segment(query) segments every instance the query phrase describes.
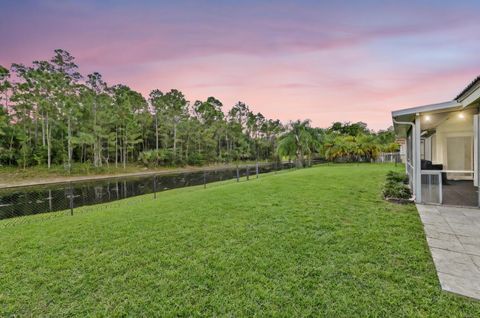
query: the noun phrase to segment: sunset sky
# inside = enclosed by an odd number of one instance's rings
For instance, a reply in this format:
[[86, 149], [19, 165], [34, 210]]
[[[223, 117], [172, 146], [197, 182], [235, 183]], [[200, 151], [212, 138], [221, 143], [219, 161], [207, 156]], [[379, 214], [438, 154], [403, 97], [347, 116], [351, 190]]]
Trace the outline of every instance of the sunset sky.
[[391, 125], [390, 112], [395, 109], [450, 100], [480, 73], [480, 1], [335, 1], [334, 5], [327, 1], [53, 1], [20, 1], [0, 0], [0, 64], [8, 67], [13, 62], [29, 64], [32, 60], [49, 59], [56, 48], [64, 48], [75, 56], [83, 74], [99, 71], [110, 85], [124, 83], [147, 96], [150, 90], [158, 88], [164, 91], [174, 88], [182, 90], [190, 101], [214, 96], [223, 102], [226, 110], [239, 100], [246, 102], [253, 111], [284, 121], [309, 118], [315, 126], [326, 127], [334, 121], [365, 121], [373, 129], [383, 129]]

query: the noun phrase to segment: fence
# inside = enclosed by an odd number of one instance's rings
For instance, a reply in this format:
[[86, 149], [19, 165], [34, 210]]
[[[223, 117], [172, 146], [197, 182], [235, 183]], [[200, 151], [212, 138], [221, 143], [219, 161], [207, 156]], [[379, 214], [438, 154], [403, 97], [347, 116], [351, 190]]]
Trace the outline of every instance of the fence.
[[286, 163], [274, 162], [272, 163], [259, 163], [221, 169], [205, 169], [201, 171], [195, 171], [182, 173], [150, 174], [146, 176], [141, 176], [95, 180], [84, 182], [72, 182], [53, 185], [22, 187], [0, 190], [0, 228], [9, 225], [40, 220], [55, 217], [64, 216], [111, 206], [117, 204], [137, 204], [137, 200], [118, 201], [122, 199], [151, 193], [154, 199], [159, 192], [171, 189], [198, 185], [202, 185], [206, 188], [209, 183], [228, 180], [233, 180], [237, 182], [254, 178], [258, 178], [262, 174], [295, 168], [294, 163]]
[[375, 162], [378, 163], [388, 163], [386, 162], [393, 163], [400, 163], [404, 162], [404, 155], [399, 152], [391, 152], [389, 153], [380, 153], [378, 157], [376, 158]]

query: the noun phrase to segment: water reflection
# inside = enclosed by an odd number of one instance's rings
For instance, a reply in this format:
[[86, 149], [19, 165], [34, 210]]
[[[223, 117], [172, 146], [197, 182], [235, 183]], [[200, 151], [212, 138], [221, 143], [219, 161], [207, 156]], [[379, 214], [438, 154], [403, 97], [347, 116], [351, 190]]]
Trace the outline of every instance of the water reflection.
[[[103, 203], [154, 192], [158, 192], [176, 188], [203, 184], [205, 179], [206, 183], [237, 178], [237, 172], [235, 168], [220, 170], [215, 170], [204, 173], [203, 171], [153, 176], [154, 175], [106, 179], [50, 185], [22, 187], [0, 191], [0, 219], [69, 209], [72, 202], [74, 207]], [[291, 168], [293, 165], [289, 163], [280, 164], [268, 164], [259, 166], [259, 173], [266, 173], [271, 171]], [[239, 178], [248, 175], [252, 178], [255, 174], [255, 166], [250, 166], [249, 170], [243, 168], [239, 170]]]

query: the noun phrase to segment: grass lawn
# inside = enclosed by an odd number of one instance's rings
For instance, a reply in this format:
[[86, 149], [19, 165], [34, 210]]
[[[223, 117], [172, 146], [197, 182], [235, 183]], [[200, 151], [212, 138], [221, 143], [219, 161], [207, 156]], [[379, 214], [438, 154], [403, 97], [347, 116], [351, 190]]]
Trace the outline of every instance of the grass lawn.
[[124, 200], [125, 204], [107, 206], [96, 211], [9, 226], [0, 231], [0, 316], [147, 316], [279, 316], [292, 317], [311, 316], [380, 317], [409, 316], [480, 317], [480, 302], [468, 299], [441, 291], [425, 239], [421, 223], [413, 205], [401, 206], [385, 202], [380, 198], [380, 190], [387, 171], [394, 166], [362, 164], [323, 166], [265, 176], [245, 182], [227, 182], [163, 192], [154, 200], [151, 195]]

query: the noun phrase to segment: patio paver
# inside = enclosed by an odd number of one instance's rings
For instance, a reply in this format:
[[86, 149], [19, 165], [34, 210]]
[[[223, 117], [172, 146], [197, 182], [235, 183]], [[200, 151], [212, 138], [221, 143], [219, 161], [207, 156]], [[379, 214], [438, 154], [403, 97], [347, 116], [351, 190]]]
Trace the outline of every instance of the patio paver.
[[480, 209], [439, 206], [433, 206], [417, 204], [417, 209], [423, 223], [428, 243], [437, 272], [440, 283], [443, 290], [455, 293], [480, 300]]

